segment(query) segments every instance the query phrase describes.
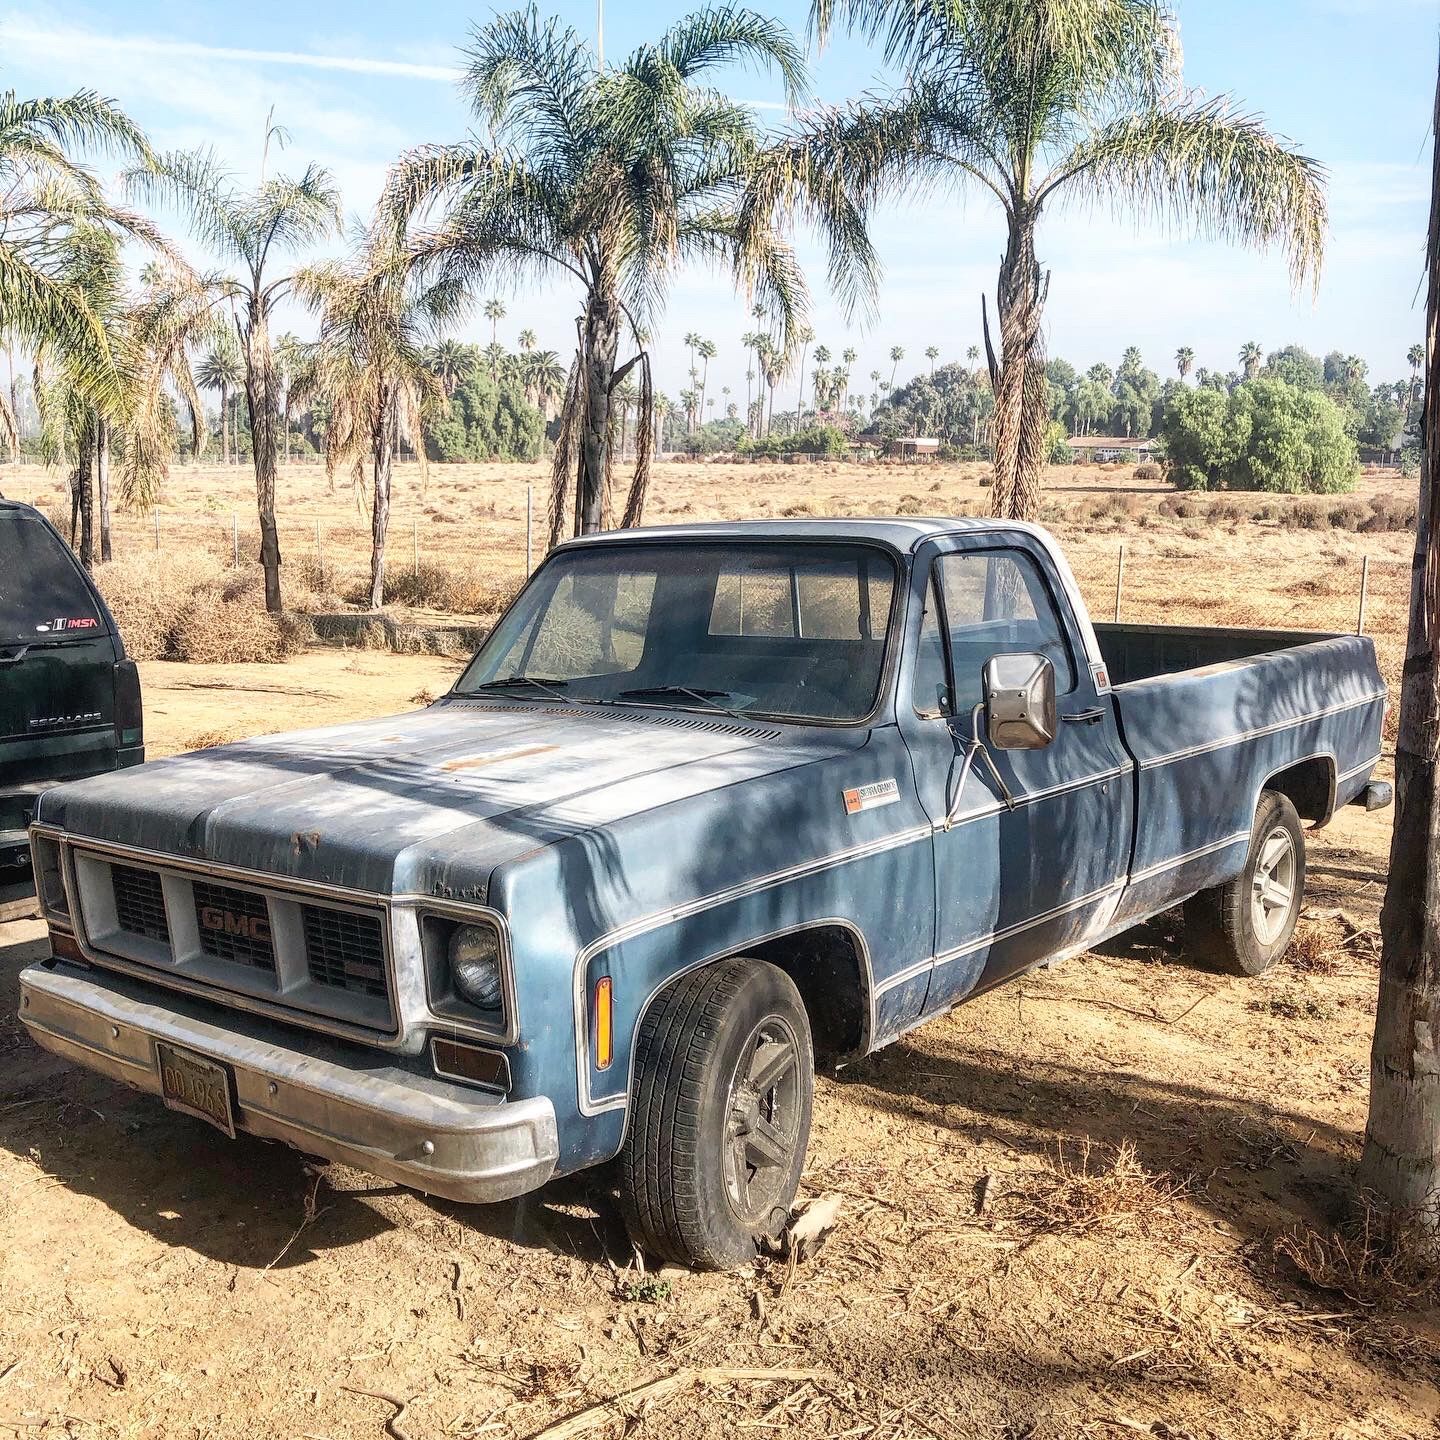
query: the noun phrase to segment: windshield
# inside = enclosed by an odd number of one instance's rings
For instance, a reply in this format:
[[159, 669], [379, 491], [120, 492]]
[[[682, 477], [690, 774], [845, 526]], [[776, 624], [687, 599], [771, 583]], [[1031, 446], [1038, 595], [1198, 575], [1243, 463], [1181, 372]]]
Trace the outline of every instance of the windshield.
[[854, 722], [869, 714], [877, 699], [896, 578], [895, 560], [879, 548], [849, 544], [674, 544], [653, 542], [562, 551], [546, 564], [480, 651], [455, 687], [458, 694], [491, 693], [534, 700], [658, 704], [784, 719]]
[[0, 644], [49, 641], [58, 638], [84, 638], [104, 628], [94, 599], [71, 552], [47, 526], [23, 513], [12, 512], [0, 517]]

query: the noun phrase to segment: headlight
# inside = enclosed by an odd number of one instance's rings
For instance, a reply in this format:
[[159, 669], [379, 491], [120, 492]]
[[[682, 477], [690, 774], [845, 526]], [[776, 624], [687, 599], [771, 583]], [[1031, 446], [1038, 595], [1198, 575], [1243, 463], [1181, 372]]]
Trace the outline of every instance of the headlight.
[[499, 936], [492, 927], [479, 925], [461, 925], [456, 929], [449, 942], [448, 955], [453, 981], [456, 989], [463, 998], [478, 1008], [499, 1013], [501, 1008], [503, 991]]

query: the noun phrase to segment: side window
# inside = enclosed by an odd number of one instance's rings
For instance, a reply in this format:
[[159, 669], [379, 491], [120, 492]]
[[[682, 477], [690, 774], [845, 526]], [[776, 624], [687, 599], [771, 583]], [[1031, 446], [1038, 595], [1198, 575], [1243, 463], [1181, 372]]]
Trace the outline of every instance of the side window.
[[994, 654], [1035, 651], [1048, 657], [1055, 668], [1058, 695], [1069, 694], [1075, 687], [1075, 667], [1061, 618], [1042, 575], [1033, 558], [1020, 550], [994, 550], [945, 555], [936, 562], [936, 572], [942, 591], [956, 686], [955, 713], [964, 713], [983, 699], [983, 667]]

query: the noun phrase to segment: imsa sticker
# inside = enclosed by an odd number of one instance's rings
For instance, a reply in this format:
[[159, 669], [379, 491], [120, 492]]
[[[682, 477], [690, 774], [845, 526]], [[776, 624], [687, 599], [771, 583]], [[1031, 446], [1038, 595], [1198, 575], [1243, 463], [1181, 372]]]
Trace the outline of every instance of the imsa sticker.
[[845, 790], [842, 794], [846, 814], [854, 814], [866, 810], [883, 807], [897, 802], [899, 798], [897, 782], [892, 778]]

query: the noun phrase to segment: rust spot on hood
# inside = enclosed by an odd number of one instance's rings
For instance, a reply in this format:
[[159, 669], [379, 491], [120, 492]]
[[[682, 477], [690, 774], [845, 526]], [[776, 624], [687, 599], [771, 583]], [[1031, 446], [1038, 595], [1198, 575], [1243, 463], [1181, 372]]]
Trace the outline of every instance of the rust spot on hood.
[[440, 768], [444, 771], [451, 772], [475, 769], [555, 751], [560, 748], [552, 743], [514, 748], [508, 750], [487, 752], [468, 757], [461, 757], [443, 763]]

